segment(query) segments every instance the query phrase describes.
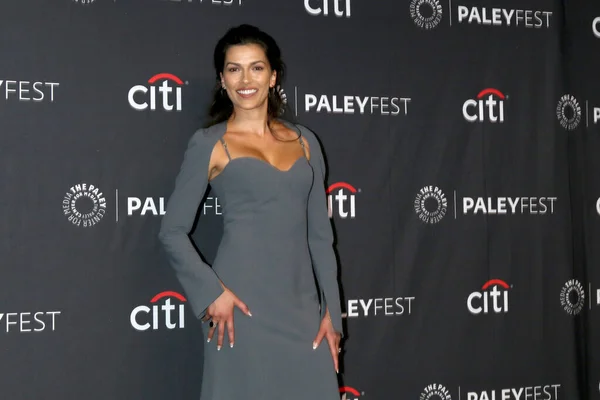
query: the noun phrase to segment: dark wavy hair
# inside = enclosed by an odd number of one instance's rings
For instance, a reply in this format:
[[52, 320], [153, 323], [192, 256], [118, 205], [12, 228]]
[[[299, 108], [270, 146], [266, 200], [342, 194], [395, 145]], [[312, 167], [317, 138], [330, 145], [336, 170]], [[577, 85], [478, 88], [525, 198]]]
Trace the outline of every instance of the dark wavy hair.
[[269, 90], [268, 103], [268, 119], [269, 123], [274, 119], [279, 118], [285, 114], [288, 120], [290, 114], [285, 94], [281, 86], [286, 72], [286, 66], [281, 57], [281, 51], [275, 40], [271, 36], [252, 25], [245, 24], [229, 29], [216, 45], [214, 52], [214, 65], [216, 76], [216, 82], [213, 91], [213, 98], [208, 113], [210, 118], [207, 127], [227, 120], [233, 112], [233, 105], [226, 92], [222, 90], [220, 74], [223, 72], [226, 53], [229, 47], [237, 45], [255, 44], [262, 47], [272, 70], [276, 71], [276, 82], [274, 88]]

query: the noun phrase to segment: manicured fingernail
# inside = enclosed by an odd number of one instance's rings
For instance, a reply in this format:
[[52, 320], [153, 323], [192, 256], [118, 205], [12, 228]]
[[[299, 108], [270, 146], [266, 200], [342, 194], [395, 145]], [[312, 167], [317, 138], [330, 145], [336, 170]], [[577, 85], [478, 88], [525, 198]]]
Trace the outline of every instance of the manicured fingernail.
[[234, 343], [230, 343], [230, 348], [233, 348], [234, 347]]
[[211, 339], [209, 337], [207, 340], [207, 343], [210, 343]]
[[339, 373], [339, 371], [340, 370], [336, 369], [336, 373]]
[[313, 344], [313, 350], [317, 348], [317, 345], [314, 341]]
[[219, 351], [221, 350], [221, 346], [219, 344], [217, 347], [218, 352]]
[[249, 310], [248, 314], [251, 318], [252, 316], [252, 314]]

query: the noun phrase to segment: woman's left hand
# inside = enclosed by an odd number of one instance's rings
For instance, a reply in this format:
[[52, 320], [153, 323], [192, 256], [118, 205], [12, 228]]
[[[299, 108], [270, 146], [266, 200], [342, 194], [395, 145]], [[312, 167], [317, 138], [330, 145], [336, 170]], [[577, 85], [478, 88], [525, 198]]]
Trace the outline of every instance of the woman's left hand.
[[330, 317], [328, 309], [326, 314], [322, 320], [320, 326], [319, 330], [315, 339], [313, 343], [313, 349], [316, 349], [321, 343], [324, 337], [326, 339], [333, 359], [334, 365], [336, 372], [339, 372], [339, 365], [338, 361], [341, 350], [340, 345], [341, 338], [341, 334], [335, 331], [333, 327]]

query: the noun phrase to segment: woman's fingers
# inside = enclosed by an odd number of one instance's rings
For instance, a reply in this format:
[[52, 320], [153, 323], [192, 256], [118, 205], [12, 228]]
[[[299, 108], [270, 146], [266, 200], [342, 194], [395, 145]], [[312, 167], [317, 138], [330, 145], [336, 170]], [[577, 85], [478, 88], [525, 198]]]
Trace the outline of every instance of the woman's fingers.
[[247, 305], [238, 298], [236, 296], [235, 302], [234, 304], [245, 314], [248, 316], [252, 317], [252, 315]]
[[230, 347], [233, 348], [234, 344], [234, 320], [233, 313], [227, 322], [228, 339], [229, 338]]
[[[212, 319], [208, 333], [207, 342], [213, 341], [215, 330], [218, 330], [217, 345], [217, 351], [222, 348], [226, 331], [227, 329], [228, 341], [232, 348], [235, 342], [234, 315], [234, 308], [237, 307], [246, 315], [251, 317], [252, 315], [247, 305], [238, 298], [231, 291], [227, 290], [208, 307], [207, 316]], [[203, 322], [206, 320], [203, 317]]]
[[326, 337], [329, 345], [330, 352], [332, 356], [336, 372], [339, 372], [339, 341], [336, 333], [332, 335], [328, 334]]
[[224, 323], [219, 323], [218, 326], [218, 333], [217, 350], [219, 350], [222, 348], [225, 330], [225, 328]]
[[208, 332], [208, 335], [207, 342], [210, 342], [213, 338], [214, 334], [217, 324], [213, 319], [210, 323], [210, 328]]

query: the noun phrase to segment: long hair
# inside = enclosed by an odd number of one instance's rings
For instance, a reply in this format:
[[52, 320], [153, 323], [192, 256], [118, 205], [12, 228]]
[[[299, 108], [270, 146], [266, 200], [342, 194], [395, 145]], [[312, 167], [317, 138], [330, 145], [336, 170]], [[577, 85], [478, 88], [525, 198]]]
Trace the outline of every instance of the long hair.
[[269, 124], [274, 119], [279, 118], [285, 114], [286, 119], [290, 119], [290, 111], [287, 105], [286, 96], [281, 86], [286, 72], [286, 66], [281, 57], [281, 50], [273, 38], [255, 26], [245, 24], [229, 29], [216, 45], [214, 52], [214, 65], [216, 77], [216, 82], [213, 92], [213, 98], [208, 113], [210, 118], [207, 127], [227, 120], [233, 112], [233, 105], [226, 92], [222, 90], [220, 74], [224, 69], [225, 56], [229, 47], [237, 45], [255, 44], [262, 47], [272, 70], [276, 71], [276, 82], [274, 88], [269, 90], [267, 111]]

